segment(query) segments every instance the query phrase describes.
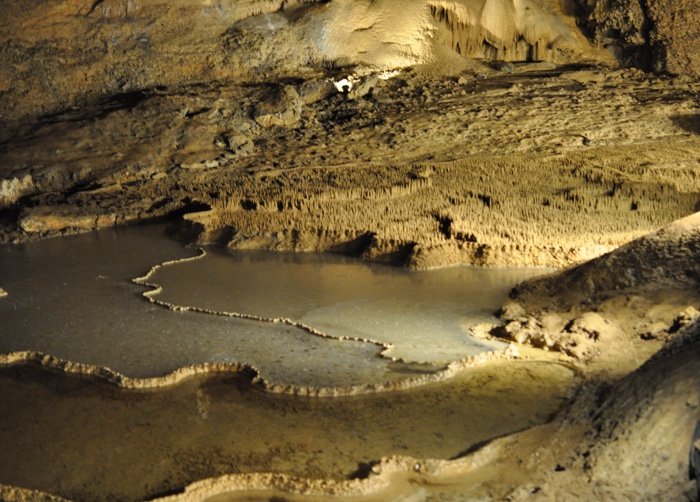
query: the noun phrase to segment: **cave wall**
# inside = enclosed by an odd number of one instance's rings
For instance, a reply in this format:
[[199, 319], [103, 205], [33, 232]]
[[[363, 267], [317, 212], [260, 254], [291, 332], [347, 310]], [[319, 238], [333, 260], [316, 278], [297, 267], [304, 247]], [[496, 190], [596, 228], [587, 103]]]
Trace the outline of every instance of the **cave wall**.
[[240, 68], [224, 45], [226, 31], [238, 21], [250, 16], [278, 10], [284, 1], [245, 0], [233, 2], [216, 2], [205, 0], [175, 0], [167, 2], [158, 0], [0, 0], [0, 41], [0, 121], [53, 113], [74, 106], [82, 106], [104, 97], [131, 93], [145, 89], [182, 86], [215, 81], [224, 83], [239, 79]]
[[257, 82], [300, 76], [304, 68], [332, 68], [357, 64], [384, 68], [401, 67], [435, 60], [443, 45], [464, 56], [494, 60], [574, 62], [605, 61], [610, 52], [624, 65], [677, 74], [700, 75], [700, 3], [696, 0], [400, 0], [173, 0], [0, 0], [0, 102], [0, 122], [53, 113], [118, 95], [182, 86]]
[[697, 0], [579, 0], [579, 5], [574, 7], [579, 17], [579, 24], [586, 29], [596, 45], [607, 48], [623, 66], [634, 66], [648, 71], [663, 72], [680, 75], [700, 76], [700, 5]]
[[569, 63], [581, 60], [605, 60], [608, 56], [593, 48], [577, 27], [575, 18], [559, 7], [558, 3], [540, 0], [482, 0], [460, 1], [431, 0], [429, 4], [431, 14], [437, 26], [436, 37], [440, 42], [464, 57], [484, 59], [494, 61], [547, 61], [559, 63]]

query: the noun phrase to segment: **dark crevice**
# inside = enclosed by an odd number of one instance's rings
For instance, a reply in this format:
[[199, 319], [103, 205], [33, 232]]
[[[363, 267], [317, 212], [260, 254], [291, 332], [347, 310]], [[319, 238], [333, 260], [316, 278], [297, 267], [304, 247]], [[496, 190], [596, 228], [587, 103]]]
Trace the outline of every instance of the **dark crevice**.
[[[641, 27], [641, 35], [644, 41], [643, 47], [640, 51], [639, 58], [640, 66], [647, 71], [651, 70], [658, 71], [663, 68], [654, 68], [659, 62], [654, 60], [652, 46], [653, 48], [653, 42], [651, 38], [651, 33], [654, 27], [649, 12], [648, 0], [639, 0], [640, 7], [644, 16], [644, 20]], [[665, 68], [665, 61], [662, 66]]]
[[253, 211], [257, 210], [259, 204], [255, 201], [250, 199], [242, 199], [240, 202], [241, 208], [247, 211]]
[[87, 12], [86, 17], [91, 15], [100, 5], [104, 3], [104, 0], [95, 0], [91, 6], [89, 11]]
[[120, 110], [132, 110], [141, 103], [146, 100], [156, 92], [160, 92], [163, 88], [157, 88], [150, 90], [139, 90], [116, 94], [106, 98], [92, 106], [75, 110], [63, 110], [53, 113], [43, 115], [38, 117], [40, 124], [52, 124], [61, 123], [80, 122], [88, 120], [102, 119], [114, 112]]
[[441, 234], [448, 240], [452, 238], [452, 226], [453, 220], [449, 217], [436, 214], [435, 213], [434, 217], [439, 224], [438, 229]]
[[354, 480], [355, 479], [367, 479], [373, 472], [373, 468], [378, 465], [379, 465], [379, 461], [372, 461], [370, 462], [362, 462], [358, 464], [358, 468], [356, 470], [349, 474], [348, 479]]
[[354, 257], [359, 257], [369, 249], [374, 241], [376, 235], [372, 232], [367, 232], [352, 240], [331, 248], [330, 252], [337, 252]]
[[167, 497], [184, 494], [185, 490], [184, 486], [179, 488], [176, 488], [159, 492], [152, 494], [145, 500], [148, 501], [157, 500], [162, 498]]
[[486, 207], [490, 208], [492, 203], [492, 200], [490, 196], [482, 194], [478, 194], [477, 197]]
[[186, 118], [192, 118], [201, 115], [210, 111], [211, 111], [211, 107], [203, 107], [203, 108], [193, 111], [188, 111], [185, 115]]

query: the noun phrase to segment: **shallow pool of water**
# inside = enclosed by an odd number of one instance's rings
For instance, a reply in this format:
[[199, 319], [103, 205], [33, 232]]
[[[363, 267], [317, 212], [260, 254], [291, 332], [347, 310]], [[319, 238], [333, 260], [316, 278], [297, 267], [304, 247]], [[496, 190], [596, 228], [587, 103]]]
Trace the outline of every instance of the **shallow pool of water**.
[[[148, 500], [159, 495], [175, 493], [191, 482], [223, 475], [267, 472], [312, 479], [344, 480], [353, 475], [366, 475], [369, 464], [387, 456], [400, 455], [421, 459], [449, 459], [461, 456], [472, 445], [544, 422], [566, 402], [573, 372], [558, 364], [518, 361], [501, 361], [460, 373], [448, 381], [407, 390], [337, 398], [313, 398], [265, 393], [237, 373], [193, 377], [177, 385], [156, 390], [128, 391], [93, 379], [72, 377], [28, 365], [0, 369], [0, 483], [35, 489], [81, 501]], [[288, 500], [285, 493], [227, 494], [216, 500]], [[426, 500], [427, 495], [418, 482], [406, 492], [390, 498], [378, 497], [373, 500], [406, 500], [410, 494], [414, 500]], [[285, 487], [280, 479], [262, 488]]]
[[544, 271], [529, 269], [483, 270], [465, 266], [419, 273], [367, 263], [340, 256], [261, 253], [233, 253], [209, 249], [205, 258], [162, 267], [149, 280], [163, 285], [160, 299], [176, 304], [271, 318], [284, 317], [317, 330], [332, 338], [314, 335], [291, 324], [265, 322], [192, 312], [172, 311], [149, 302], [142, 294], [148, 289], [132, 283], [132, 279], [143, 275], [155, 264], [200, 254], [163, 235], [163, 227], [146, 226], [114, 229], [28, 244], [0, 246], [0, 285], [9, 295], [0, 299], [0, 352], [39, 351], [77, 362], [106, 366], [132, 377], [158, 376], [187, 365], [206, 362], [243, 362], [257, 367], [265, 378], [276, 383], [330, 387], [374, 383], [404, 378], [417, 366], [392, 363], [389, 358], [379, 357], [382, 346], [365, 341], [333, 339], [344, 337], [373, 340], [392, 347], [387, 356], [437, 365], [494, 347], [471, 339], [466, 328], [471, 323], [485, 320], [505, 300], [508, 290], [519, 281]]
[[482, 322], [494, 322], [493, 312], [505, 299], [507, 293], [516, 283], [543, 271], [520, 268], [489, 269], [461, 266], [429, 271], [416, 271], [365, 262], [338, 255], [235, 251], [209, 247], [201, 258], [168, 265], [155, 271], [147, 280], [162, 288], [154, 298], [167, 304], [265, 319], [283, 318], [332, 338], [370, 340], [389, 348], [382, 353], [388, 357], [416, 363], [444, 364], [483, 352], [506, 348], [504, 343], [476, 339], [469, 334], [469, 327]]

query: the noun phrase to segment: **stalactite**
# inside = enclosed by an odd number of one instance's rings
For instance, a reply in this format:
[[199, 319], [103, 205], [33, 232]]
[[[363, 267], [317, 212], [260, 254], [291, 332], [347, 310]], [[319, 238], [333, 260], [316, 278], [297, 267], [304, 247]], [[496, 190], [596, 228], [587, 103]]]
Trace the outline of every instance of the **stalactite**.
[[573, 41], [570, 27], [561, 21], [552, 13], [534, 2], [510, 3], [506, 4], [492, 0], [484, 0], [480, 2], [433, 1], [429, 2], [431, 15], [438, 26], [437, 39], [464, 57], [481, 58], [489, 60], [516, 61], [553, 61], [559, 57], [554, 49], [555, 45]]

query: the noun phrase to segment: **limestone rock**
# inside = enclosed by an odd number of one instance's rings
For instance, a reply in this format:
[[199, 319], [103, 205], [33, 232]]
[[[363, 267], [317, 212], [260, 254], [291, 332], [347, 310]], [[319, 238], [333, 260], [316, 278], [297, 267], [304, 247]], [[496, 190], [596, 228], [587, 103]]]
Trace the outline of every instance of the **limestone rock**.
[[22, 177], [17, 177], [0, 181], [0, 208], [6, 207], [18, 201], [21, 197], [30, 193], [34, 190], [34, 181], [30, 175], [26, 175]]
[[597, 313], [593, 312], [587, 312], [569, 322], [563, 332], [558, 336], [554, 348], [564, 353], [580, 360], [589, 360], [596, 356], [599, 350], [598, 345], [621, 338], [625, 335], [619, 326]]
[[525, 316], [525, 310], [521, 305], [516, 302], [508, 302], [499, 309], [497, 315], [503, 319], [511, 321], [521, 318]]
[[693, 437], [693, 443], [691, 447], [691, 471], [696, 480], [698, 488], [698, 492], [700, 495], [700, 421], [698, 421], [695, 430]]
[[700, 39], [700, 3], [694, 0], [631, 0], [627, 1], [613, 0], [581, 0], [580, 2], [586, 14], [588, 27], [598, 45], [609, 49], [624, 66], [636, 66], [643, 69], [676, 74], [700, 75], [700, 53], [697, 49]]
[[0, 51], [0, 107], [3, 118], [18, 118], [30, 115], [54, 113], [106, 99], [140, 100], [151, 90], [206, 83], [225, 85], [235, 82], [271, 82], [312, 74], [321, 70], [358, 65], [378, 69], [392, 69], [431, 62], [442, 57], [443, 50], [461, 56], [504, 60], [555, 61], [563, 63], [603, 58], [604, 54], [596, 51], [577, 28], [574, 18], [541, 1], [525, 0], [515, 4], [496, 0], [451, 2], [419, 0], [369, 0], [321, 2], [270, 0], [250, 0], [238, 2], [198, 2], [191, 0], [172, 2], [134, 2], [125, 0], [45, 2], [3, 1], [3, 19], [0, 23], [0, 39], [7, 41]]
[[65, 205], [60, 207], [52, 207], [40, 206], [33, 208], [26, 208], [23, 210], [19, 220], [19, 224], [23, 231], [29, 233], [36, 233], [59, 232], [68, 229], [76, 229], [85, 230], [97, 228], [97, 216], [83, 213], [73, 206]]
[[265, 101], [258, 104], [255, 114], [255, 120], [257, 124], [264, 128], [269, 128], [275, 126], [290, 128], [296, 126], [300, 121], [303, 102], [295, 88], [291, 86], [284, 86], [273, 91], [271, 96]]
[[652, 69], [659, 71], [667, 71], [674, 74], [685, 74], [700, 76], [700, 52], [698, 48], [700, 41], [700, 3], [694, 0], [648, 0], [648, 6], [649, 16], [653, 24], [651, 35], [652, 57]]
[[529, 299], [547, 290], [551, 305], [566, 308], [578, 304], [596, 302], [628, 292], [648, 291], [663, 288], [686, 288], [696, 291], [700, 283], [700, 265], [694, 252], [700, 245], [700, 212], [678, 220], [656, 232], [633, 241], [613, 251], [582, 265], [568, 269], [557, 274], [521, 284], [514, 291], [515, 297], [519, 303], [527, 306]]
[[700, 318], [700, 313], [697, 309], [692, 306], [689, 306], [675, 318], [672, 324], [669, 329], [669, 333], [674, 333], [693, 323], [696, 319]]

